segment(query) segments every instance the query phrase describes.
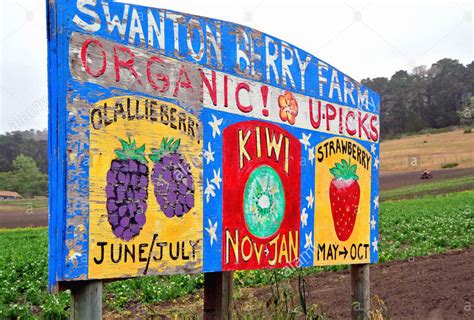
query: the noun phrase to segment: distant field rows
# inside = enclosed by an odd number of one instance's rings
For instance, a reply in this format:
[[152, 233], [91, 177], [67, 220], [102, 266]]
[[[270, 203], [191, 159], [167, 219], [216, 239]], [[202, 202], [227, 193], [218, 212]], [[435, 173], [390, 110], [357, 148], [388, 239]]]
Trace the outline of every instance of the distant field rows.
[[381, 172], [401, 172], [421, 170], [423, 168], [432, 169], [440, 169], [442, 165], [450, 163], [458, 163], [457, 167], [462, 168], [474, 167], [474, 133], [464, 134], [462, 129], [449, 132], [411, 136], [394, 140], [385, 141], [381, 143]]

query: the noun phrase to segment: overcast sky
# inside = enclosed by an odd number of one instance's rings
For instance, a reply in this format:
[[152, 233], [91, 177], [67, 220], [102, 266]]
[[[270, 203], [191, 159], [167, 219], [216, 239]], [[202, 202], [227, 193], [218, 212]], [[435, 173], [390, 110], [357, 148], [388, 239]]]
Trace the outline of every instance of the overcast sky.
[[[399, 69], [410, 70], [419, 65], [429, 65], [444, 57], [457, 59], [465, 65], [473, 60], [473, 26], [471, 1], [422, 1], [418, 0], [404, 1], [317, 1], [313, 0], [297, 1], [248, 0], [184, 1], [134, 0], [129, 2], [163, 8], [225, 20], [249, 26], [291, 43], [326, 61], [356, 79], [382, 76], [389, 77]], [[47, 72], [46, 25], [45, 0], [0, 0], [0, 133], [13, 130], [42, 129], [47, 128]]]

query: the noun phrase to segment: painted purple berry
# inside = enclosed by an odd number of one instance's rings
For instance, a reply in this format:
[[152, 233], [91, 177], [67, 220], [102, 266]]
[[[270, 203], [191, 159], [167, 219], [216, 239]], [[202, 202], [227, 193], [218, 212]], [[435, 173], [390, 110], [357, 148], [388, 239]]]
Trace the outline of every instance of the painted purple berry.
[[139, 234], [146, 221], [145, 213], [147, 208], [146, 202], [148, 197], [149, 172], [146, 158], [144, 154], [145, 145], [136, 148], [136, 141], [129, 138], [129, 141], [120, 140], [123, 149], [115, 149], [116, 157], [112, 162], [106, 176], [107, 182], [105, 189], [107, 200], [106, 208], [108, 213], [108, 220], [114, 234], [117, 237], [127, 241], [131, 240]]
[[181, 217], [188, 212], [194, 207], [194, 181], [191, 171], [191, 167], [182, 153], [178, 151], [180, 144], [180, 139], [169, 138], [162, 138], [160, 149], [152, 149], [153, 153], [149, 156], [154, 164], [151, 179], [153, 183], [155, 197], [162, 211], [167, 217], [171, 218], [175, 216]]

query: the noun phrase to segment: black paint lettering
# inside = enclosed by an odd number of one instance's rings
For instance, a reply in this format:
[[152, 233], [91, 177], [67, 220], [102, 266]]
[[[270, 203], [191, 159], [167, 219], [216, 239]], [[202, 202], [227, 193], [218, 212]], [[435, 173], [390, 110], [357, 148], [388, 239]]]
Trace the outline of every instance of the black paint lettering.
[[97, 264], [102, 264], [104, 259], [105, 247], [108, 243], [109, 242], [97, 242], [97, 247], [98, 245], [101, 249], [100, 259], [96, 259], [98, 258], [94, 257], [94, 262]]
[[114, 257], [114, 244], [111, 244], [110, 249], [111, 256], [111, 260], [113, 263], [117, 263], [120, 262], [122, 254], [122, 244], [119, 244], [118, 249], [118, 257], [116, 260]]
[[139, 261], [141, 262], [145, 262], [147, 261], [147, 257], [145, 255], [145, 250], [148, 246], [148, 244], [146, 243], [143, 243], [139, 244]]

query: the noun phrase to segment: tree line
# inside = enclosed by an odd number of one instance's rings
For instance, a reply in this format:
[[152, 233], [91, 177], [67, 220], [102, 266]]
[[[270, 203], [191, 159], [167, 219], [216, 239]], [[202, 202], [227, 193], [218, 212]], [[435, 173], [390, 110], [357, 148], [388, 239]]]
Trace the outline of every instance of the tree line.
[[457, 60], [444, 58], [435, 63], [429, 68], [422, 66], [415, 67], [410, 73], [404, 70], [398, 71], [389, 78], [383, 77], [363, 79], [362, 83], [379, 93], [381, 97], [381, 137], [385, 138], [394, 135], [416, 132], [429, 128], [440, 128], [463, 125], [471, 127], [474, 114], [474, 105], [470, 99], [474, 90], [474, 61], [465, 66]]
[[48, 169], [47, 148], [47, 130], [32, 130], [8, 132], [0, 135], [0, 190], [14, 191], [25, 197], [47, 195], [48, 189], [48, 178], [47, 173]]

